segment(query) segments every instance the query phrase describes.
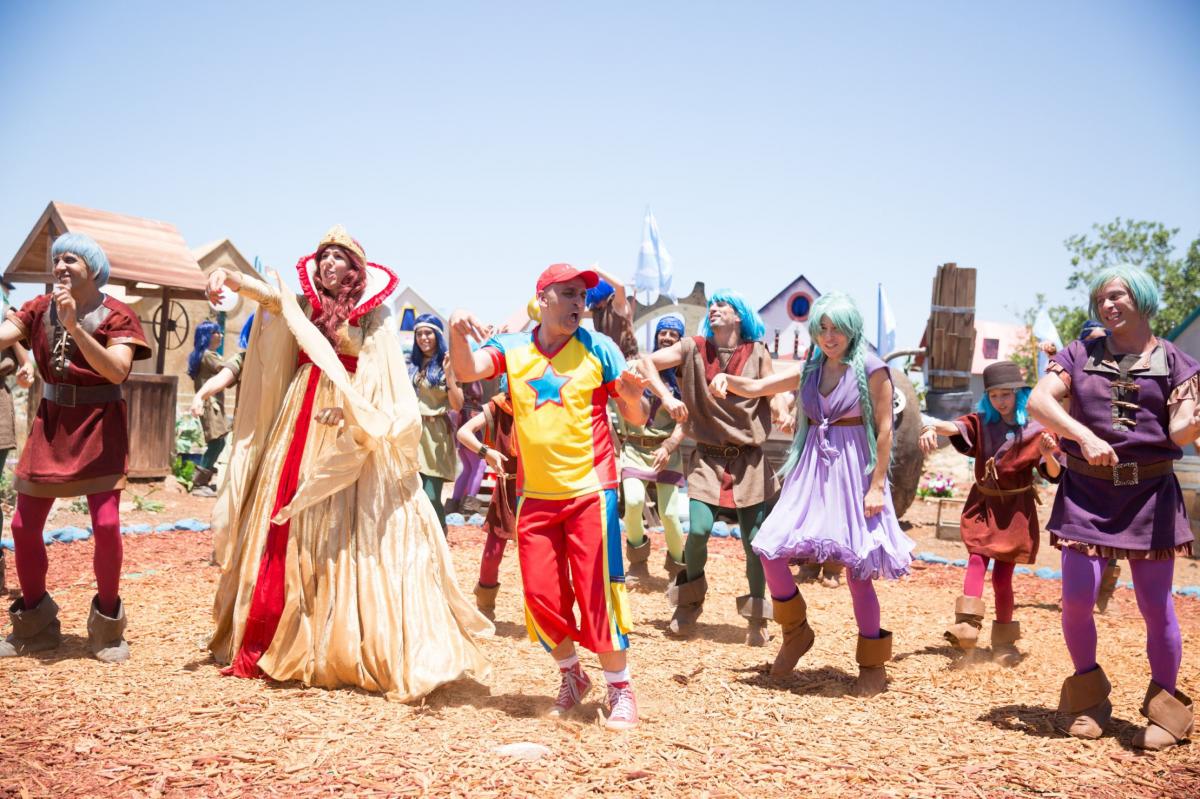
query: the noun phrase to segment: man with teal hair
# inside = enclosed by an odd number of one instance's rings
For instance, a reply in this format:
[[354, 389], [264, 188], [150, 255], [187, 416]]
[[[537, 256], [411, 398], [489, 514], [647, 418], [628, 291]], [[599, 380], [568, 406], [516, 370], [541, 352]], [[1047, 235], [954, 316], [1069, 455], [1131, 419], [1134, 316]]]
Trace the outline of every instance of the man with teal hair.
[[[684, 567], [668, 589], [668, 598], [674, 609], [668, 632], [682, 636], [692, 633], [702, 612], [707, 590], [705, 571], [708, 538], [719, 510], [731, 511], [737, 516], [746, 557], [747, 594], [737, 598], [738, 612], [748, 620], [747, 645], [764, 646], [769, 639], [766, 622], [772, 617], [761, 561], [751, 551], [751, 543], [779, 491], [779, 481], [762, 448], [770, 432], [773, 419], [787, 420], [787, 399], [782, 395], [775, 399], [715, 398], [708, 392], [708, 384], [718, 372], [759, 379], [773, 373], [771, 355], [761, 340], [766, 329], [759, 315], [735, 291], [721, 290], [712, 295], [702, 335], [689, 338], [645, 356], [640, 370], [669, 413], [684, 426], [686, 435], [696, 441], [696, 449], [686, 468], [690, 524], [684, 551]], [[659, 371], [675, 368], [681, 397], [677, 399], [659, 378]]]

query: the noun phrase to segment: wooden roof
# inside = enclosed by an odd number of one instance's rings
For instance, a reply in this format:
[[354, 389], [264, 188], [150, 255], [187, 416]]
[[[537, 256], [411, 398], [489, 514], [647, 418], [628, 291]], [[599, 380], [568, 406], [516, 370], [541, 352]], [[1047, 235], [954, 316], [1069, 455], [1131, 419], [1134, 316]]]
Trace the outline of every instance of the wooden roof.
[[5, 279], [14, 282], [52, 283], [49, 248], [55, 238], [66, 231], [88, 234], [103, 248], [110, 262], [110, 282], [126, 287], [135, 293], [146, 294], [156, 288], [170, 288], [173, 298], [204, 298], [205, 275], [177, 228], [169, 223], [51, 201], [4, 272]]

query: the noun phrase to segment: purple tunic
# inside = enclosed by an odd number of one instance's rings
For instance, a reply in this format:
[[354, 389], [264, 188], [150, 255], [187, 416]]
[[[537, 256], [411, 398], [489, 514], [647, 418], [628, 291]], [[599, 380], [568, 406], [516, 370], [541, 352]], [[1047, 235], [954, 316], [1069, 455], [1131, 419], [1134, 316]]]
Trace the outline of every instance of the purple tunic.
[[[1114, 357], [1107, 351], [1107, 338], [1085, 343], [1074, 341], [1052, 359], [1069, 379], [1070, 415], [1113, 447], [1120, 462], [1151, 463], [1182, 458], [1182, 450], [1169, 436], [1168, 401], [1172, 393], [1200, 370], [1200, 364], [1161, 338], [1145, 366], [1130, 371], [1130, 377], [1137, 385], [1137, 410], [1133, 413], [1136, 423], [1132, 430], [1113, 429], [1111, 381], [1120, 375]], [[1065, 469], [1047, 528], [1060, 539], [1100, 547], [1137, 552], [1169, 550], [1192, 540], [1179, 482], [1173, 473], [1142, 480], [1137, 485], [1117, 486], [1111, 480], [1088, 476]], [[1077, 441], [1062, 439], [1061, 450], [1077, 458], [1083, 457]]]
[[[869, 518], [865, 516], [863, 504], [870, 483], [868, 443], [865, 426], [832, 426], [830, 422], [862, 416], [857, 378], [849, 368], [827, 398], [819, 394], [820, 371], [814, 372], [801, 388], [801, 401], [807, 416], [818, 424], [809, 426], [800, 458], [785, 480], [777, 502], [753, 540], [754, 552], [771, 560], [784, 557], [824, 562], [831, 561], [845, 564], [856, 579], [895, 578], [907, 574], [914, 544], [900, 529], [894, 510], [889, 485], [885, 480], [883, 511]], [[865, 365], [868, 375], [887, 367], [880, 359], [869, 353]]]

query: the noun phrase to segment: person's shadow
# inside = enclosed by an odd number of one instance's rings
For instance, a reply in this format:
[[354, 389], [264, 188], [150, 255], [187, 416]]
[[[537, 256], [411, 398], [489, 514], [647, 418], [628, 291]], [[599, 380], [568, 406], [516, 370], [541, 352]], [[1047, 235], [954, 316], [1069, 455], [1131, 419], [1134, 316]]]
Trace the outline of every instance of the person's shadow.
[[659, 631], [669, 640], [682, 641], [697, 639], [702, 639], [718, 643], [737, 644], [745, 644], [747, 632], [746, 628], [723, 623], [707, 624], [702, 621], [696, 623], [694, 632], [686, 636], [678, 636], [668, 632], [669, 619], [659, 619], [650, 622], [651, 626]]
[[849, 695], [855, 679], [853, 675], [842, 669], [829, 666], [812, 669], [799, 669], [784, 677], [771, 677], [769, 665], [762, 665], [737, 669], [742, 674], [737, 679], [739, 683], [777, 692], [785, 692], [799, 696], [818, 696], [835, 698]]
[[[1070, 736], [1056, 725], [1058, 718], [1058, 709], [1035, 705], [1019, 704], [1010, 704], [996, 707], [980, 716], [977, 720], [986, 722], [1001, 730], [1020, 732], [1031, 737], [1048, 738], [1066, 738]], [[1133, 733], [1141, 726], [1114, 716], [1106, 726], [1104, 737], [1114, 736], [1121, 747], [1135, 753], [1144, 753], [1131, 745]]]

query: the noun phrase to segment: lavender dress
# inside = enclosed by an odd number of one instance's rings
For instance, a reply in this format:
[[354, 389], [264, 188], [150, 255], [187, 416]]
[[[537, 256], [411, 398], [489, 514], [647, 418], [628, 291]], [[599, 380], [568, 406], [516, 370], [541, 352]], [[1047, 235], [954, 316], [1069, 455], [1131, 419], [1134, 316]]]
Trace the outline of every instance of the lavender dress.
[[[827, 398], [819, 395], [820, 370], [816, 371], [801, 388], [801, 402], [808, 417], [819, 424], [810, 424], [801, 457], [786, 478], [778, 500], [754, 539], [753, 550], [767, 559], [790, 558], [843, 563], [855, 579], [894, 578], [907, 574], [914, 544], [899, 528], [891, 497], [890, 484], [885, 482], [883, 511], [867, 519], [862, 504], [871, 480], [866, 472], [869, 456], [865, 426], [830, 426], [831, 421], [861, 417], [857, 379], [849, 368]], [[888, 367], [877, 357], [868, 353], [866, 364], [868, 375]]]

